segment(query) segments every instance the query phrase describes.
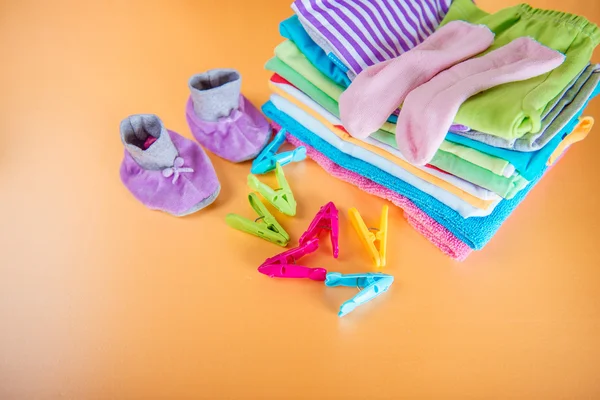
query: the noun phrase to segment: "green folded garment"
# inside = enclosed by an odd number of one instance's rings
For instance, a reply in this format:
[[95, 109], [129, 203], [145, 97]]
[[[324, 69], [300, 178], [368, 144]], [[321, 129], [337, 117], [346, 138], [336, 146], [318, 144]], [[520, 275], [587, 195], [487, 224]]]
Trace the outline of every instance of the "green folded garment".
[[518, 139], [529, 133], [536, 133], [541, 131], [543, 112], [563, 90], [588, 64], [595, 48], [600, 40], [600, 32], [597, 26], [582, 17], [556, 11], [535, 9], [525, 4], [507, 8], [493, 14], [489, 14], [481, 10], [470, 0], [454, 0], [441, 25], [456, 20], [462, 20], [470, 23], [487, 25], [495, 34], [495, 42], [486, 52], [492, 51], [522, 36], [529, 36], [546, 46], [565, 54], [566, 58], [562, 65], [550, 72], [524, 81], [508, 83], [489, 89], [470, 98], [462, 104], [454, 120], [456, 124], [467, 125], [470, 129], [511, 140]]

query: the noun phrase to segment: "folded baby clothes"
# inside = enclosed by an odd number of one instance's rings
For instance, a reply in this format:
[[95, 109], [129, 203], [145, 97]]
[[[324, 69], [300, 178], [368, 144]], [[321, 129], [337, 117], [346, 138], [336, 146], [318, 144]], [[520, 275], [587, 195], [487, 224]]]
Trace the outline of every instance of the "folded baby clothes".
[[[538, 151], [530, 153], [526, 153], [494, 147], [466, 137], [449, 132], [446, 137], [446, 141], [460, 144], [484, 154], [490, 155], [507, 161], [518, 171], [522, 178], [528, 181], [539, 175], [552, 151], [562, 139], [556, 137]], [[338, 116], [339, 114], [337, 101], [326, 94], [281, 60], [275, 56], [267, 62], [266, 68], [283, 76], [302, 91], [331, 113]], [[395, 130], [395, 124], [383, 124], [388, 131], [380, 130], [371, 136], [396, 147], [394, 135], [389, 132]], [[472, 163], [502, 175], [504, 174], [495, 170], [493, 164], [483, 164], [471, 160]], [[598, 95], [598, 85], [588, 100]], [[301, 61], [301, 57], [296, 57], [297, 61]], [[445, 150], [442, 144], [441, 149]], [[465, 179], [471, 179], [461, 176]]]
[[[271, 82], [284, 88], [293, 85], [312, 99], [322, 107], [335, 116], [339, 116], [338, 105], [337, 101], [330, 97], [286, 64], [276, 57], [267, 62], [266, 68], [276, 73], [271, 79]], [[455, 146], [450, 143], [443, 142], [441, 150], [455, 154], [456, 156], [499, 175], [508, 177], [513, 174], [514, 168], [507, 162], [501, 159], [461, 146]], [[394, 147], [397, 146], [395, 136], [393, 133], [380, 130], [373, 134], [374, 138]], [[395, 130], [395, 124], [390, 126]]]
[[[399, 149], [410, 162], [421, 165], [428, 163], [433, 157], [444, 139], [461, 104], [470, 97], [487, 89], [510, 82], [522, 81], [548, 72], [560, 66], [566, 57], [562, 54], [542, 45], [528, 37], [521, 37], [484, 55], [460, 63], [447, 70], [442, 72], [409, 93], [404, 102], [397, 123], [396, 137]], [[439, 30], [445, 30], [446, 25]]]
[[232, 162], [240, 162], [252, 159], [257, 156], [266, 145], [270, 138], [271, 134], [269, 123], [247, 98], [240, 93], [241, 87], [241, 75], [234, 69], [215, 69], [191, 77], [189, 81], [189, 88], [191, 93], [186, 106], [186, 118], [192, 133], [198, 142], [215, 154]]
[[[551, 116], [560, 114], [567, 103], [561, 102], [562, 98], [570, 95], [575, 95], [570, 90], [575, 86], [579, 87], [583, 86], [590, 76], [594, 69], [592, 65], [588, 65], [585, 69], [580, 72], [568, 85], [564, 87], [560, 94], [555, 97], [552, 101], [547, 104], [542, 114], [542, 128], [541, 133], [547, 127], [554, 118]], [[499, 137], [474, 130], [464, 125], [457, 124], [451, 126], [450, 131], [465, 136], [470, 137], [476, 140], [499, 147], [510, 149], [514, 149], [514, 141], [509, 141]], [[535, 151], [533, 148], [525, 151]], [[572, 98], [567, 101], [571, 102]], [[562, 105], [560, 108], [559, 103]]]
[[337, 119], [323, 110], [322, 113], [298, 101], [285, 93], [276, 94], [280, 91], [275, 88], [275, 94], [271, 96], [271, 100], [278, 109], [295, 118], [301, 118], [313, 122], [313, 132], [342, 151], [349, 152], [359, 158], [378, 165], [392, 175], [396, 175], [397, 171], [403, 175], [407, 172], [448, 192], [453, 194], [460, 199], [477, 208], [488, 210], [491, 205], [501, 198], [497, 194], [437, 169], [430, 166], [418, 167], [410, 164], [395, 154], [397, 150], [387, 149], [380, 143], [371, 139], [360, 140], [352, 137], [342, 127]]
[[509, 140], [496, 136], [487, 134], [473, 130], [469, 130], [457, 134], [498, 147], [528, 152], [538, 150], [547, 145], [562, 128], [575, 114], [581, 110], [597, 86], [600, 80], [600, 71], [597, 64], [588, 66], [575, 82], [566, 90], [554, 105], [550, 111], [543, 117], [540, 131], [536, 133], [527, 133], [523, 137]]
[[[267, 62], [266, 68], [275, 72], [282, 76], [308, 95], [333, 114], [339, 117], [338, 101], [344, 89], [333, 82], [315, 68], [291, 41], [286, 41], [276, 47], [275, 52], [277, 56]], [[378, 139], [380, 135], [386, 136], [382, 131], [386, 131], [394, 135], [396, 130], [396, 125], [391, 123], [385, 122], [381, 129], [373, 136]], [[496, 172], [493, 168], [484, 163], [478, 165], [491, 171]], [[477, 161], [485, 162], [486, 158], [484, 157]], [[470, 160], [473, 164], [477, 162]], [[390, 139], [395, 142], [395, 138]]]
[[[520, 190], [524, 188], [528, 182], [517, 173], [508, 177], [494, 173], [489, 165], [483, 167], [473, 164], [474, 159], [469, 161], [464, 160], [455, 154], [448, 154], [440, 149], [432, 161], [432, 165], [456, 176], [495, 192], [504, 197], [511, 198]], [[280, 60], [275, 58], [267, 62], [266, 68], [275, 72], [283, 75], [285, 79], [288, 79], [303, 92], [308, 94], [321, 105], [328, 111], [337, 116], [337, 102], [331, 103], [332, 99], [322, 93], [312, 83], [308, 82], [302, 77]], [[397, 146], [395, 136], [387, 132], [380, 130], [370, 137], [394, 147]], [[329, 98], [323, 103], [319, 102], [325, 98]], [[314, 93], [320, 93], [313, 97]], [[481, 157], [482, 161], [487, 157]]]
[[542, 115], [547, 106], [588, 64], [594, 49], [600, 40], [600, 31], [597, 26], [582, 17], [555, 11], [535, 9], [525, 4], [507, 8], [492, 14], [488, 14], [479, 9], [471, 0], [454, 0], [442, 24], [457, 20], [463, 20], [471, 23], [487, 25], [496, 35], [494, 43], [489, 50], [494, 50], [520, 37], [529, 36], [546, 46], [563, 53], [566, 57], [565, 62], [559, 67], [550, 72], [522, 82], [509, 83], [489, 89], [467, 100], [460, 108], [454, 120], [455, 123], [465, 125], [472, 129], [511, 140], [522, 137], [528, 133], [540, 132]]
[[510, 162], [523, 177], [528, 180], [532, 180], [542, 172], [546, 167], [547, 161], [551, 155], [564, 139], [564, 135], [569, 132], [568, 126], [571, 121], [576, 120], [580, 117], [587, 104], [600, 93], [600, 84], [594, 88], [591, 94], [569, 122], [566, 127], [562, 129], [544, 146], [537, 151], [529, 152], [520, 152], [492, 146], [463, 136], [450, 133], [446, 136], [446, 140], [472, 148], [484, 153], [504, 159]]
[[[430, 241], [444, 253], [450, 257], [459, 261], [465, 260], [472, 251], [466, 244], [457, 238], [442, 225], [430, 217], [405, 197], [354, 172], [348, 170], [334, 163], [322, 154], [293, 136], [288, 134], [287, 138], [289, 142], [296, 146], [304, 146], [307, 150], [307, 155], [330, 175], [345, 182], [350, 183], [366, 193], [380, 197], [389, 201], [404, 211], [404, 215], [411, 226]], [[281, 128], [276, 124], [273, 124], [275, 129]]]
[[161, 210], [176, 216], [184, 216], [195, 212], [211, 204], [219, 194], [220, 185], [211, 162], [198, 144], [166, 129], [157, 115], [141, 114], [130, 116], [122, 121], [120, 127], [120, 135], [125, 148], [124, 157], [120, 170], [121, 180], [131, 193], [141, 202], [150, 209]]
[[[341, 124], [339, 119], [328, 112], [307, 96], [294, 87], [276, 84], [270, 81], [269, 86], [273, 93], [288, 101], [286, 102], [279, 101], [280, 107], [275, 99], [273, 101], [281, 111], [293, 116], [295, 112], [293, 105], [305, 112], [310, 118], [314, 118], [341, 139], [360, 147], [397, 165], [403, 169], [457, 196], [475, 207], [487, 209], [491, 203], [501, 198], [495, 193], [443, 171], [433, 166], [415, 166], [408, 163], [402, 157], [398, 150], [371, 138], [359, 139], [350, 136]], [[319, 136], [323, 137], [329, 136], [328, 132]], [[449, 185], [444, 184], [441, 180], [448, 183]]]
[[[371, 138], [361, 139], [354, 138], [348, 134], [340, 124], [340, 121], [302, 93], [292, 87], [280, 86], [270, 83], [273, 92], [283, 97], [304, 111], [310, 116], [322, 122], [326, 127], [340, 138], [363, 148], [418, 176], [425, 181], [433, 184], [451, 193], [477, 207], [487, 209], [484, 205], [475, 202], [456, 191], [457, 187], [480, 199], [487, 200], [496, 200], [499, 195], [510, 198], [527, 185], [527, 181], [523, 179], [517, 174], [507, 177], [502, 177], [472, 165], [470, 168], [462, 168], [465, 162], [452, 154], [440, 151], [436, 157], [436, 165], [416, 166], [409, 163], [405, 160], [398, 150], [384, 143]], [[448, 166], [452, 170], [458, 171], [462, 175], [468, 176], [471, 180], [466, 180], [442, 170], [437, 165]], [[446, 185], [431, 177], [432, 175], [447, 182], [452, 186]], [[487, 187], [483, 187], [476, 182], [480, 182]]]
[[[484, 217], [463, 219], [459, 214], [429, 195], [369, 164], [341, 152], [306, 129], [297, 121], [278, 110], [272, 103], [268, 103], [263, 106], [263, 112], [274, 121], [284, 127], [289, 133], [317, 150], [333, 162], [407, 197], [419, 208], [443, 225], [459, 239], [474, 249], [481, 249], [494, 235], [504, 221], [525, 197], [542, 176], [541, 174], [525, 189], [518, 193], [513, 199], [500, 201], [490, 216]], [[577, 121], [571, 121], [563, 132], [568, 133], [576, 125]]]
[[348, 131], [355, 137], [364, 138], [376, 131], [386, 122], [388, 118], [402, 103], [410, 91], [425, 83], [442, 71], [483, 51], [492, 44], [494, 35], [486, 26], [473, 25], [460, 21], [452, 21], [439, 29], [414, 48], [393, 59], [373, 65], [363, 70], [339, 98], [340, 118]]
[[347, 88], [351, 82], [346, 74], [344, 69], [342, 69], [328, 57], [325, 53], [312, 39], [306, 32], [299, 21], [298, 16], [295, 15], [279, 23], [279, 29], [281, 36], [288, 39], [296, 45], [310, 62], [322, 73], [337, 84]]
[[331, 0], [295, 0], [292, 7], [309, 35], [333, 59], [348, 67], [348, 75], [351, 79], [368, 66], [394, 58], [416, 46], [434, 32], [448, 10], [451, 0], [428, 1], [424, 0], [357, 0], [353, 1]]
[[[406, 163], [397, 149], [387, 143], [372, 138], [358, 139], [352, 138], [341, 124], [341, 122], [338, 118], [280, 76], [276, 74], [271, 77], [269, 82], [269, 86], [273, 92], [280, 95], [302, 108], [311, 115], [316, 117], [319, 114], [336, 126], [337, 131], [342, 132], [338, 135], [346, 140], [353, 140], [358, 143], [366, 143], [384, 150], [382, 156], [387, 157], [391, 160], [402, 159], [401, 163]], [[488, 157], [490, 163], [498, 172], [493, 173], [508, 177], [512, 176], [515, 172], [514, 167], [503, 160], [493, 157], [488, 156], [481, 152], [473, 151], [466, 147], [447, 142], [443, 146], [443, 151], [454, 154], [466, 161], [477, 160], [483, 158]], [[463, 180], [445, 172], [443, 175], [453, 177], [463, 181]], [[395, 144], [393, 137], [387, 141]]]
[[[504, 160], [486, 154], [461, 145], [457, 145], [451, 142], [444, 142], [440, 148], [440, 153], [449, 153], [478, 167], [485, 169], [494, 174], [506, 177], [514, 175], [515, 170], [513, 166]], [[342, 124], [336, 115], [323, 106], [279, 75], [274, 73], [269, 82], [270, 88], [278, 93], [285, 92], [284, 98], [288, 95], [304, 105], [319, 113], [323, 112], [329, 114], [338, 121], [334, 124]], [[395, 136], [387, 132], [379, 131], [369, 137], [361, 140], [378, 143], [378, 145], [393, 149], [392, 152], [400, 154], [396, 146]], [[436, 160], [442, 158], [436, 155]], [[341, 127], [345, 132], [345, 127]], [[346, 132], [344, 136], [348, 135]]]
[[[271, 95], [271, 103], [281, 112], [297, 121], [301, 121], [302, 126], [325, 143], [329, 144], [342, 153], [351, 156], [354, 160], [359, 160], [377, 168], [390, 176], [410, 184], [435, 198], [465, 218], [489, 215], [498, 202], [486, 201], [479, 200], [479, 202], [487, 205], [486, 209], [477, 208], [465, 200], [465, 191], [460, 198], [455, 194], [443, 189], [439, 186], [422, 179], [418, 171], [408, 171], [382, 157], [354, 144], [345, 141], [337, 136], [319, 121], [281, 97], [276, 95]], [[469, 195], [469, 201], [478, 200]], [[437, 178], [435, 183], [443, 185]]]

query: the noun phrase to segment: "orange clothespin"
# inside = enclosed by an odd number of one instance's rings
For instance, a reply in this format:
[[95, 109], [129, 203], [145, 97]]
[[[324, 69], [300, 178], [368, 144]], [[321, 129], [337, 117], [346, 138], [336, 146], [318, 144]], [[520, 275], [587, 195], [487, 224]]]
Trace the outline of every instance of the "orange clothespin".
[[547, 166], [552, 165], [564, 152], [569, 146], [585, 139], [591, 130], [594, 124], [594, 120], [591, 116], [586, 116], [581, 118], [571, 133], [568, 134], [565, 138], [554, 151], [549, 158], [547, 162]]

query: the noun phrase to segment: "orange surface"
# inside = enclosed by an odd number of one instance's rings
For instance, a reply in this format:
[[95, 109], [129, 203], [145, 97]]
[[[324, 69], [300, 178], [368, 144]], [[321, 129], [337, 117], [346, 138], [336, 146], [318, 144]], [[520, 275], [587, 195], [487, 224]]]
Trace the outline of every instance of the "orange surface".
[[[250, 164], [232, 165], [210, 154], [222, 184], [222, 194], [211, 208], [182, 219], [147, 210], [121, 185], [117, 171], [123, 155], [118, 130], [119, 120], [132, 113], [158, 113], [168, 127], [190, 137], [184, 116], [188, 76], [213, 67], [234, 67], [242, 71], [244, 93], [257, 105], [268, 99], [267, 72], [262, 69], [279, 39], [278, 22], [291, 14], [288, 1], [0, 1], [0, 88], [0, 121], [2, 144], [0, 151], [0, 399], [262, 399], [341, 398], [350, 399], [419, 398], [600, 398], [598, 364], [600, 357], [600, 265], [598, 165], [600, 127], [582, 144], [576, 145], [518, 209], [483, 252], [474, 253], [464, 264], [453, 262], [407, 225], [398, 209], [391, 206], [388, 269], [397, 279], [389, 293], [340, 320], [335, 314], [341, 302], [355, 294], [355, 289], [327, 289], [315, 282], [271, 280], [255, 272], [258, 264], [281, 249], [274, 245], [228, 228], [223, 221], [229, 211], [251, 216], [245, 183]], [[331, 260], [328, 245], [308, 262], [344, 273], [372, 270], [370, 261], [349, 224], [346, 210], [355, 205], [368, 223], [377, 224], [383, 202], [329, 176], [310, 160], [285, 168], [300, 205], [297, 218], [278, 217], [296, 241], [321, 204], [332, 199], [342, 211], [340, 261]], [[577, 12], [600, 24], [600, 2], [583, 0], [535, 0], [533, 6]], [[514, 4], [513, 0], [479, 0], [480, 6], [489, 11]], [[600, 120], [600, 100], [595, 100], [586, 112]]]

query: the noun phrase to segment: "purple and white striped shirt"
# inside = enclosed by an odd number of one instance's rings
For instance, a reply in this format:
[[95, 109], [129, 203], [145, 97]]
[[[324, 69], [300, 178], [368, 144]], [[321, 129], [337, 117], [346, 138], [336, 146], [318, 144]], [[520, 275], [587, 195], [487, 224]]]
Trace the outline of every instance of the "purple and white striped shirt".
[[449, 9], [452, 0], [295, 0], [292, 7], [310, 36], [328, 55], [332, 53], [349, 69], [348, 74], [351, 79], [367, 67], [398, 56], [419, 44], [435, 30]]

